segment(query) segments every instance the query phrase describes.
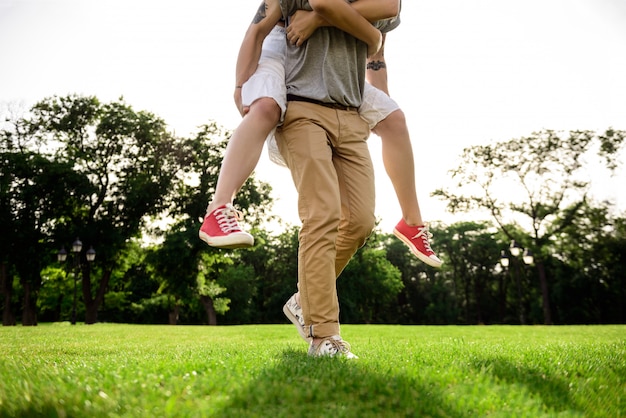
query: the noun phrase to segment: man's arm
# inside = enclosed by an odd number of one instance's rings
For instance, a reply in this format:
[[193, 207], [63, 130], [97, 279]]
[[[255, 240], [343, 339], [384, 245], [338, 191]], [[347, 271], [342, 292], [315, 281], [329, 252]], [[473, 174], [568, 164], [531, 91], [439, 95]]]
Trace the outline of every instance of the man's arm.
[[247, 30], [239, 50], [236, 66], [236, 74], [235, 83], [236, 85], [235, 100], [241, 112], [241, 95], [240, 88], [252, 75], [256, 70], [261, 53], [263, 41], [282, 17], [282, 13], [280, 9], [278, 0], [263, 0], [250, 25]]

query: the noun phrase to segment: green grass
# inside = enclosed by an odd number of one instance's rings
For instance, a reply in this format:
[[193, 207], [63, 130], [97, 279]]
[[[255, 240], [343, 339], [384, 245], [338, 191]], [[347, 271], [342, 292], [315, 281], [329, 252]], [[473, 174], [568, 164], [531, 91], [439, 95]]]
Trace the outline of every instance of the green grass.
[[413, 417], [417, 416], [450, 417], [494, 416], [498, 417], [579, 416], [626, 417], [626, 326], [575, 326], [533, 327], [497, 326], [456, 327], [343, 325], [342, 332], [360, 360], [307, 358], [306, 347], [290, 325], [214, 327], [169, 326], [44, 324], [36, 327], [0, 327], [0, 417], [44, 416], [77, 417], [300, 417]]

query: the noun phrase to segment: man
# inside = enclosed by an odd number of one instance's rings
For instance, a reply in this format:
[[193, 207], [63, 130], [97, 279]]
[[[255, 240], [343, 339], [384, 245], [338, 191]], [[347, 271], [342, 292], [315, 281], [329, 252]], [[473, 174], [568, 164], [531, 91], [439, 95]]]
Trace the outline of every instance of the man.
[[[369, 126], [357, 113], [361, 104], [365, 80], [365, 64], [367, 56], [367, 45], [339, 29], [332, 27], [318, 28], [302, 46], [288, 45], [285, 62], [288, 107], [283, 125], [277, 129], [276, 136], [278, 147], [290, 170], [299, 196], [298, 205], [302, 226], [300, 233], [298, 285], [306, 335], [311, 341], [308, 354], [312, 356], [337, 355], [354, 358], [349, 344], [340, 337], [339, 308], [336, 287], [336, 278], [354, 254], [365, 242], [375, 225], [374, 206], [374, 172], [366, 141], [369, 135]], [[312, 10], [307, 0], [280, 0], [282, 15], [287, 19], [299, 9]], [[359, 11], [369, 22], [392, 17], [381, 13], [380, 8], [372, 7], [372, 11]], [[398, 19], [382, 22], [376, 25], [384, 34], [399, 24]], [[299, 35], [288, 32], [290, 43], [299, 44]]]

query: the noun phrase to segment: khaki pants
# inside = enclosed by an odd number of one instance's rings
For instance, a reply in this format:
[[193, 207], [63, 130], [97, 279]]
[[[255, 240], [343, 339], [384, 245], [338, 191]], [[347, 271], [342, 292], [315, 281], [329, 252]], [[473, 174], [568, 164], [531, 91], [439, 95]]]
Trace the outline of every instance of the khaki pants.
[[298, 281], [304, 320], [309, 337], [326, 337], [340, 334], [339, 319], [339, 307], [336, 288], [336, 279], [354, 254], [365, 242], [375, 225], [374, 171], [366, 141], [369, 135], [368, 125], [356, 111], [338, 110], [305, 102], [289, 102], [284, 123], [276, 132], [277, 145], [289, 168], [299, 196], [298, 208], [302, 226], [299, 236]]

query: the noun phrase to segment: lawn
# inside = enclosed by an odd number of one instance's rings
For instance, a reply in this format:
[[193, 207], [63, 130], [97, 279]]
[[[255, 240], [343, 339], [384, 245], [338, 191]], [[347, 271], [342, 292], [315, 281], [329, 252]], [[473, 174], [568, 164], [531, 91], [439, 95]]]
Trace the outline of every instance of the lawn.
[[209, 327], [189, 326], [151, 326], [104, 324], [71, 326], [65, 323], [0, 328], [0, 417], [322, 417], [473, 417], [477, 416], [516, 417], [558, 416], [563, 417], [626, 417], [626, 326], [441, 326], [343, 325], [342, 333], [360, 359], [314, 359], [306, 356], [306, 346], [291, 325]]

